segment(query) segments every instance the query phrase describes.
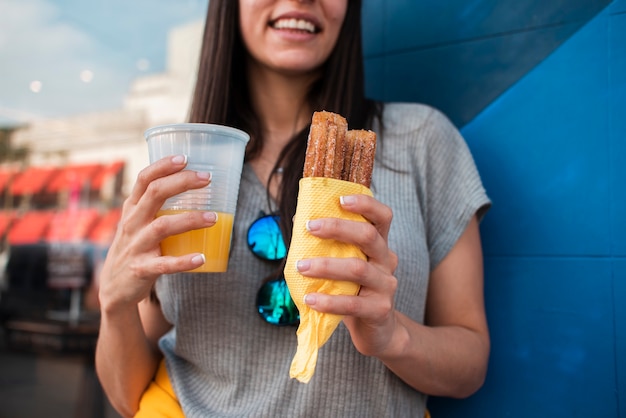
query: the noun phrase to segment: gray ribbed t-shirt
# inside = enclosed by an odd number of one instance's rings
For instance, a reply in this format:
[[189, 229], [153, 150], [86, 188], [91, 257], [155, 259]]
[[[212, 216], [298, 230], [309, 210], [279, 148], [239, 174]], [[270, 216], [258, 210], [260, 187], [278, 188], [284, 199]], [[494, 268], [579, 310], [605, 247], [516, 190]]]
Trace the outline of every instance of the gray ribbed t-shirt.
[[[181, 274], [161, 277], [157, 283], [157, 291], [165, 316], [175, 327], [159, 341], [172, 382], [187, 417], [423, 417], [427, 397], [407, 386], [375, 358], [365, 357], [357, 352], [345, 327], [341, 324], [320, 351], [316, 371], [310, 383], [303, 384], [289, 378], [289, 369], [297, 344], [295, 327], [278, 327], [265, 323], [255, 310], [256, 294], [261, 282], [277, 265], [254, 257], [246, 245], [247, 227], [263, 212], [268, 213], [275, 209], [268, 207], [265, 188], [249, 167], [245, 165], [242, 176], [228, 272], [217, 274]], [[372, 184], [374, 197], [393, 208], [393, 220], [389, 236], [389, 247], [398, 254], [396, 309], [422, 323], [430, 271], [446, 256], [474, 214], [482, 216], [490, 204], [467, 146], [455, 127], [439, 112], [422, 104], [386, 104], [384, 115], [385, 132], [379, 143]]]

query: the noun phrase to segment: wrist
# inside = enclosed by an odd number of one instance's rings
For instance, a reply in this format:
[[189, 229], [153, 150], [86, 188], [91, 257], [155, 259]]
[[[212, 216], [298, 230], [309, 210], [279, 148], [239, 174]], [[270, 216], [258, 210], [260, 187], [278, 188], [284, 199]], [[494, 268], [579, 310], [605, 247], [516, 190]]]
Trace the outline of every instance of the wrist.
[[138, 304], [129, 302], [116, 301], [100, 297], [100, 308], [101, 316], [103, 320], [115, 320], [118, 318], [129, 318], [129, 316], [138, 313]]
[[407, 353], [411, 344], [411, 339], [409, 331], [405, 325], [401, 315], [396, 311], [394, 314], [395, 318], [394, 323], [395, 323], [393, 331], [388, 343], [385, 348], [378, 357], [381, 361], [385, 362], [394, 361], [403, 358]]

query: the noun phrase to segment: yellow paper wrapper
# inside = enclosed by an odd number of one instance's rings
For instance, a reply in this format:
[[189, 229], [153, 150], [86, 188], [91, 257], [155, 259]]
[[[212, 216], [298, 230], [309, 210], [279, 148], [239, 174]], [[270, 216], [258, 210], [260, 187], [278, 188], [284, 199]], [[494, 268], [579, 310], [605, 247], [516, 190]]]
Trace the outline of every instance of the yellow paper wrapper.
[[303, 277], [296, 269], [296, 262], [299, 260], [318, 257], [357, 258], [366, 259], [365, 255], [356, 246], [333, 240], [323, 239], [312, 236], [306, 229], [306, 222], [313, 219], [331, 217], [366, 222], [361, 215], [351, 213], [342, 209], [339, 200], [340, 196], [359, 194], [373, 195], [369, 189], [359, 184], [330, 178], [314, 177], [300, 179], [297, 207], [295, 216], [291, 243], [284, 272], [289, 291], [300, 313], [300, 322], [297, 332], [297, 350], [290, 367], [290, 376], [304, 383], [309, 382], [314, 373], [317, 362], [318, 351], [327, 341], [341, 321], [343, 316], [317, 312], [304, 304], [304, 295], [311, 293], [323, 293], [333, 295], [357, 295], [360, 287], [352, 282]]

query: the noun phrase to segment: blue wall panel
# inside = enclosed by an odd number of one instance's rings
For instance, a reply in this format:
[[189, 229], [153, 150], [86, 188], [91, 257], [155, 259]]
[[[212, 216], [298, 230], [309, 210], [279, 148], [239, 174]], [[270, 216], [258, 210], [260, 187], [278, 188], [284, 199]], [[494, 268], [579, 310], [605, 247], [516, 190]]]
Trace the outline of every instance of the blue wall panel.
[[[368, 92], [373, 98], [420, 101], [441, 108], [457, 126], [463, 126], [513, 83], [547, 56], [573, 33], [610, 2], [609, 0], [555, 0], [548, 2], [541, 0], [451, 0], [446, 2], [402, 0], [364, 0], [364, 49], [367, 66], [374, 59], [382, 57], [387, 58], [385, 78], [379, 79], [368, 75]], [[406, 80], [410, 83], [401, 87], [398, 80]]]
[[622, 258], [614, 261], [613, 267], [614, 277], [614, 291], [615, 323], [616, 369], [617, 394], [620, 411], [619, 417], [626, 417], [626, 259]]
[[608, 1], [589, 0], [585, 1], [575, 0], [553, 0], [549, 2], [541, 0], [462, 0], [434, 1], [395, 0], [386, 2], [385, 20], [385, 49], [387, 53], [412, 49], [420, 49], [442, 44], [465, 42], [470, 39], [499, 36], [515, 32], [531, 31], [539, 28], [574, 23], [581, 25], [607, 5]]
[[[546, 53], [558, 47], [579, 25], [569, 24], [530, 31], [524, 31], [501, 36], [474, 40], [390, 55], [386, 57], [385, 74], [385, 85], [383, 98], [404, 101], [418, 100], [441, 109], [459, 126], [472, 119], [477, 113], [494, 100], [507, 88], [516, 82], [543, 59]], [[449, 66], [442, 71], [440, 67], [443, 61]], [[464, 105], [454, 109], [450, 106], [456, 103]], [[406, 83], [391, 82], [391, 80], [407, 80]], [[437, 88], [429, 88], [424, 86], [436, 86]]]
[[610, 247], [609, 183], [608, 90], [607, 72], [608, 60], [606, 17], [599, 17], [574, 36], [462, 130], [472, 147], [486, 187], [494, 202], [493, 210], [485, 220], [485, 250], [486, 254], [557, 255], [606, 255]]
[[367, 87], [370, 96], [387, 100], [422, 101], [439, 107], [460, 127], [469, 144], [494, 205], [481, 226], [485, 252], [485, 290], [492, 341], [492, 353], [486, 384], [476, 395], [464, 400], [432, 399], [430, 405], [434, 418], [571, 417], [626, 418], [626, 0], [607, 1], [453, 0], [448, 2], [397, 0], [366, 0], [364, 13]]
[[611, 5], [611, 12], [616, 13], [622, 12], [626, 12], [626, 0], [615, 0]]
[[610, 126], [612, 182], [611, 221], [613, 226], [612, 233], [612, 244], [613, 254], [626, 256], [626, 0], [624, 0], [621, 7], [622, 12], [611, 16], [609, 26], [610, 31], [609, 46], [610, 65], [609, 78], [610, 85], [609, 96], [611, 110], [609, 116]]
[[584, 259], [488, 257], [486, 261], [486, 297], [490, 302], [488, 307], [489, 325], [494, 336], [488, 378], [484, 386], [475, 396], [463, 401], [433, 399], [430, 404], [434, 417], [503, 417], [516, 418], [539, 417], [561, 418], [580, 417], [618, 417], [615, 395], [614, 368], [615, 350], [606, 337], [613, 334], [613, 292], [610, 260]]
[[[384, 33], [385, 27], [388, 21], [385, 17], [385, 2], [377, 0], [365, 0], [362, 10], [363, 31], [362, 29], [364, 56], [367, 57], [384, 53]], [[379, 78], [369, 78], [376, 81]]]
[[609, 9], [613, 14], [610, 20], [610, 37], [609, 41], [610, 51], [610, 102], [611, 106], [610, 123], [612, 181], [612, 222], [614, 226], [612, 230], [612, 253], [618, 257], [614, 263], [614, 285], [615, 327], [616, 367], [618, 390], [617, 394], [620, 408], [620, 417], [626, 417], [626, 0], [619, 0]]

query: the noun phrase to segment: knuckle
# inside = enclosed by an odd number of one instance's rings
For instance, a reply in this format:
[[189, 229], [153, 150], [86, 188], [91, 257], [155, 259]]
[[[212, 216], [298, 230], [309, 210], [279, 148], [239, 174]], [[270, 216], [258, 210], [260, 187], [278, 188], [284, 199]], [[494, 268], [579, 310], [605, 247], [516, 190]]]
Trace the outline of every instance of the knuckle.
[[316, 261], [316, 263], [320, 263], [318, 265], [318, 269], [325, 272], [326, 270], [327, 272], [330, 268], [330, 260], [326, 258], [322, 258]]
[[129, 269], [131, 273], [132, 277], [137, 278], [135, 279], [140, 279], [146, 276], [146, 270], [142, 264], [138, 263], [132, 263], [129, 265]]
[[154, 182], [150, 182], [146, 188], [145, 195], [150, 200], [158, 198], [161, 192], [161, 188], [158, 181], [152, 181]]
[[133, 232], [128, 220], [129, 219], [121, 218], [118, 224], [118, 229], [122, 234], [131, 236]]
[[329, 218], [323, 222], [322, 225], [324, 229], [328, 231], [332, 231], [336, 230], [340, 227], [339, 220], [340, 219], [334, 218]]
[[356, 315], [360, 310], [360, 301], [358, 297], [351, 297], [346, 300], [345, 309], [345, 311], [347, 315], [352, 316]]
[[166, 233], [167, 229], [167, 220], [163, 217], [158, 217], [153, 220], [151, 224], [151, 227], [153, 231], [157, 236], [161, 236]]
[[393, 211], [390, 207], [386, 206], [385, 206], [381, 213], [382, 218], [385, 223], [389, 224], [392, 222], [393, 216]]
[[137, 183], [140, 184], [148, 184], [150, 181], [150, 177], [149, 173], [150, 169], [149, 167], [143, 169], [138, 173], [137, 178]]
[[389, 250], [389, 255], [391, 267], [392, 267], [392, 271], [395, 271], [397, 267], [399, 262], [399, 258], [397, 254], [393, 251]]
[[363, 277], [366, 273], [368, 266], [368, 265], [364, 260], [358, 259], [357, 260], [356, 258], [351, 260], [351, 262], [349, 266], [349, 270], [352, 276], [355, 277]]
[[395, 294], [398, 288], [398, 281], [396, 277], [390, 275], [388, 279], [390, 290], [392, 290], [392, 294]]
[[363, 230], [362, 234], [361, 235], [361, 240], [363, 244], [368, 244], [372, 243], [376, 240], [378, 233], [378, 232], [374, 226], [370, 224], [366, 224], [366, 226]]
[[169, 273], [170, 271], [168, 264], [162, 256], [155, 261], [154, 268], [155, 272], [157, 275], [161, 275]]
[[385, 301], [381, 302], [380, 307], [380, 317], [384, 317], [390, 314], [394, 309], [393, 303], [389, 299], [385, 299]]
[[129, 197], [125, 199], [122, 205], [122, 214], [124, 214], [128, 212], [132, 207], [134, 205], [130, 197]]

